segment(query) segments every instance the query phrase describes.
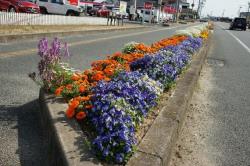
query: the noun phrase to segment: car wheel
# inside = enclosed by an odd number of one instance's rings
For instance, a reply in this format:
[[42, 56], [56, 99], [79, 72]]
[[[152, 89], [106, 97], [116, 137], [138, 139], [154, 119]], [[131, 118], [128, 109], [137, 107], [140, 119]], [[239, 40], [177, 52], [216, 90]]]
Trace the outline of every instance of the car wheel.
[[16, 12], [15, 8], [14, 7], [10, 7], [9, 10], [9, 12]]
[[41, 7], [40, 9], [40, 13], [43, 14], [48, 14], [47, 10], [45, 9], [47, 8]]
[[75, 16], [75, 13], [70, 11], [69, 13], [68, 11], [66, 15], [69, 16]]

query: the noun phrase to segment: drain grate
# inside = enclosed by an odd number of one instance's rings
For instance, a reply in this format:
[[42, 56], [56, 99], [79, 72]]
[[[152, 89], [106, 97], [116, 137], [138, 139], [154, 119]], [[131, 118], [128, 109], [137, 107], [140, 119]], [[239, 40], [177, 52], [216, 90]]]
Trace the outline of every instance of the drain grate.
[[213, 66], [220, 67], [224, 67], [225, 65], [225, 64], [224, 60], [212, 58], [208, 58], [207, 60], [207, 64]]

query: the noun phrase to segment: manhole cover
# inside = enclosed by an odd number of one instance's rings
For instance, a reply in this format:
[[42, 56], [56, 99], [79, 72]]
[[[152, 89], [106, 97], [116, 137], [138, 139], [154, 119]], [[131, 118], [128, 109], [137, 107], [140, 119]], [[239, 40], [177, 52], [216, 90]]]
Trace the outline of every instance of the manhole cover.
[[212, 65], [210, 66], [214, 66], [223, 67], [225, 65], [224, 60], [216, 59], [212, 58], [208, 58], [207, 60], [207, 64]]

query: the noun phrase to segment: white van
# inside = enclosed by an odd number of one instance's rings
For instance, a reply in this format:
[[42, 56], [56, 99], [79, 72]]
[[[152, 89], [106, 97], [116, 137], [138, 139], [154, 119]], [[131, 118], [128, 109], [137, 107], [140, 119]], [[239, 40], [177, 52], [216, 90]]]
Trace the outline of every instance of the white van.
[[147, 9], [140, 9], [142, 10], [137, 11], [139, 10], [136, 11], [140, 14], [139, 15], [141, 18], [144, 17], [144, 21], [146, 22], [157, 23], [159, 20], [160, 22], [167, 18], [167, 14], [163, 12], [159, 12], [159, 9], [151, 9], [153, 10]]
[[69, 4], [68, 0], [35, 0], [36, 4], [38, 4], [40, 8], [40, 12], [43, 14], [55, 14], [71, 16], [79, 16], [83, 11], [84, 10], [80, 7], [72, 5]]
[[155, 18], [154, 15], [154, 11], [149, 9], [137, 9], [137, 13], [139, 14], [139, 19], [142, 20], [142, 19], [146, 22], [151, 22], [155, 21], [154, 18]]

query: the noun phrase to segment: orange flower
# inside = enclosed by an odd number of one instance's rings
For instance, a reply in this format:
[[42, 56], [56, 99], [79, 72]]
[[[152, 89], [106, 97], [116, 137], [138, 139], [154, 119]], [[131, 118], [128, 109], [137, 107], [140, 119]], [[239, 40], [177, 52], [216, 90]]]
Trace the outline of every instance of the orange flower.
[[90, 99], [90, 97], [89, 96], [85, 97], [86, 96], [82, 97], [81, 96], [81, 101], [89, 101]]
[[68, 84], [67, 86], [66, 84], [66, 89], [68, 90], [72, 90], [73, 87], [72, 84]]
[[92, 76], [92, 80], [96, 81], [100, 81], [100, 80], [104, 79], [104, 75], [100, 73], [96, 73], [96, 74]]
[[84, 112], [80, 112], [76, 114], [76, 118], [77, 120], [81, 120], [85, 118], [86, 117], [86, 113]]
[[75, 73], [71, 76], [71, 80], [76, 81], [80, 79], [80, 76]]
[[70, 107], [69, 107], [66, 112], [66, 116], [69, 118], [72, 118], [75, 114], [75, 109]]
[[78, 100], [74, 99], [73, 100], [70, 104], [69, 107], [75, 109], [77, 108], [80, 103]]
[[108, 81], [112, 80], [110, 78], [106, 77], [103, 79], [108, 82]]
[[80, 101], [81, 100], [81, 96], [78, 96], [73, 99], [73, 100]]
[[82, 75], [81, 76], [84, 81], [87, 81], [88, 80], [88, 76], [84, 74]]
[[60, 87], [56, 89], [55, 94], [56, 96], [60, 96], [62, 91], [63, 91], [63, 88], [65, 87], [61, 86]]
[[108, 67], [106, 67], [106, 69], [104, 71], [105, 74], [109, 76], [112, 76], [114, 74], [114, 70], [112, 68]]
[[79, 91], [81, 93], [82, 93], [86, 90], [85, 86], [81, 85], [80, 84]]

